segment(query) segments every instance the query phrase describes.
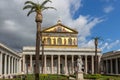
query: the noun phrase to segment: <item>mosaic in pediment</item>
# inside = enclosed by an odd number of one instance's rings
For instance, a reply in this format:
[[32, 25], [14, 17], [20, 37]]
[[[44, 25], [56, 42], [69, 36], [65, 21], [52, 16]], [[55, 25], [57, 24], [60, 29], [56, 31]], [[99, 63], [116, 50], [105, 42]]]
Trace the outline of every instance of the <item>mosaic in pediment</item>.
[[44, 32], [72, 32], [70, 33], [74, 32], [76, 32], [72, 30], [72, 29], [64, 27], [65, 26], [55, 26], [51, 28], [45, 30]]

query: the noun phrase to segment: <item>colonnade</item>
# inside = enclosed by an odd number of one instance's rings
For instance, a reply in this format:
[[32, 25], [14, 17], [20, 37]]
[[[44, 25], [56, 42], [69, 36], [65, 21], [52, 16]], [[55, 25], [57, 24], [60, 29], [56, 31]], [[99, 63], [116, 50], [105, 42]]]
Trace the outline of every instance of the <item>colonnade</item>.
[[[46, 73], [50, 72], [50, 74], [74, 74], [76, 70], [76, 63], [75, 65], [77, 58], [78, 55], [44, 55], [44, 74], [48, 74]], [[94, 55], [82, 55], [82, 59], [84, 64], [83, 66], [83, 70], [85, 74], [89, 73], [94, 74], [94, 63], [95, 59]], [[28, 69], [26, 65], [26, 57], [24, 56], [29, 56], [29, 59], [31, 59], [27, 61], [31, 61], [29, 63], [29, 66], [30, 64], [29, 69], [31, 69], [32, 73], [31, 71], [32, 74], [34, 72], [33, 68], [35, 63], [34, 64], [35, 60], [34, 62], [35, 58], [35, 55], [30, 55], [31, 54], [27, 55], [24, 55], [23, 58], [23, 70], [26, 74], [27, 73], [27, 69]], [[50, 71], [48, 71], [47, 67], [51, 68], [50, 69]], [[100, 57], [98, 57], [99, 63], [100, 61]], [[55, 72], [55, 67], [57, 70], [57, 72]], [[50, 66], [47, 66], [47, 64], [50, 64]], [[40, 65], [41, 63], [41, 58], [40, 59]], [[39, 56], [41, 57], [41, 55]]]
[[20, 70], [21, 66], [21, 62], [20, 64], [21, 60], [21, 59], [15, 56], [10, 54], [11, 53], [7, 53], [0, 51], [0, 76], [6, 76], [4, 77], [17, 74], [21, 72], [21, 68]]
[[119, 69], [120, 65], [120, 58], [119, 58], [115, 57], [117, 58], [113, 58], [109, 59], [111, 58], [103, 60], [103, 70], [104, 74], [108, 74], [115, 75], [113, 74], [117, 75], [115, 74], [120, 74], [120, 67]]

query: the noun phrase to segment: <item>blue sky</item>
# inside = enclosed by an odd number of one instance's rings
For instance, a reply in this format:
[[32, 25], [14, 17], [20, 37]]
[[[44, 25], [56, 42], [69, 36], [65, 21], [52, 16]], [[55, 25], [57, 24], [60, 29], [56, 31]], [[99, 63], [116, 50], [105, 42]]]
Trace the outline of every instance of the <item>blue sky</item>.
[[[83, 0], [82, 3], [82, 7], [80, 7], [78, 11], [73, 15], [73, 18], [76, 19], [80, 13], [82, 15], [87, 15], [95, 17], [99, 17], [103, 19], [103, 21], [95, 26], [95, 27], [91, 29], [91, 34], [92, 35], [88, 36], [88, 40], [89, 40], [91, 36], [99, 36], [104, 40], [98, 41], [103, 43], [105, 43], [103, 44], [108, 43], [109, 46], [111, 46], [111, 48], [107, 48], [107, 45], [106, 47], [103, 51], [103, 52], [115, 50], [119, 50], [120, 46], [119, 39], [120, 41], [120, 36], [119, 38], [120, 32], [119, 34], [120, 26], [119, 28], [120, 22], [120, 15], [119, 17], [120, 11], [120, 1], [118, 0]], [[113, 43], [112, 47], [110, 44], [112, 44]], [[115, 43], [119, 42], [118, 43], [118, 44]], [[98, 46], [101, 47], [101, 46], [102, 45]]]
[[[106, 52], [114, 50], [120, 50], [120, 39], [119, 34], [120, 27], [119, 29], [120, 21], [120, 0], [52, 0], [52, 3], [49, 3], [45, 6], [52, 6], [56, 8], [57, 10], [58, 11], [52, 10], [44, 11], [43, 14], [43, 20], [42, 27], [48, 27], [56, 24], [59, 19], [63, 22], [61, 23], [69, 27], [75, 29], [79, 32], [78, 37], [78, 43], [80, 48], [94, 48], [94, 42], [91, 38], [96, 36], [100, 36], [103, 40], [100, 40], [99, 43], [99, 47], [102, 51], [103, 53]], [[26, 17], [27, 11], [23, 11], [22, 9], [26, 0], [1, 0], [0, 5], [0, 42], [1, 42], [16, 50], [22, 50], [22, 47], [25, 46], [34, 46], [35, 44], [35, 39], [36, 25], [34, 21], [34, 18], [35, 14], [31, 14], [28, 18], [27, 15]], [[36, 2], [40, 2], [42, 0], [33, 0]], [[8, 4], [9, 6], [9, 7], [7, 6]]]

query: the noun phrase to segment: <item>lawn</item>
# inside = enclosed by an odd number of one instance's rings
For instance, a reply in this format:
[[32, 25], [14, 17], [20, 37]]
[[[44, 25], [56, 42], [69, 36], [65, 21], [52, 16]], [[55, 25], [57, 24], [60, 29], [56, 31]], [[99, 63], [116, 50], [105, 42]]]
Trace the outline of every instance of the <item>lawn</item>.
[[84, 75], [85, 80], [86, 79], [90, 79], [101, 80], [120, 80], [120, 76], [111, 76], [98, 74], [94, 75], [96, 74], [92, 75], [88, 74], [86, 75]]
[[[89, 74], [85, 75], [84, 74], [84, 79], [88, 79], [99, 80], [120, 80], [120, 76], [110, 76], [98, 74], [94, 75], [96, 74], [93, 75]], [[69, 80], [69, 77], [64, 75], [50, 74], [40, 74], [40, 80]], [[34, 80], [34, 78], [35, 78], [33, 74], [30, 74], [26, 76], [25, 79], [21, 78], [21, 76], [17, 76], [16, 78], [12, 79], [0, 79], [1, 80]], [[70, 75], [70, 76], [75, 78], [75, 75]]]
[[[40, 74], [39, 77], [40, 75], [40, 80], [68, 80], [68, 77], [64, 75], [50, 74]], [[0, 79], [1, 80], [34, 80], [35, 78], [33, 74], [30, 74], [25, 77], [20, 76], [16, 76], [16, 78], [12, 79]], [[22, 77], [22, 78], [21, 79], [21, 77]]]

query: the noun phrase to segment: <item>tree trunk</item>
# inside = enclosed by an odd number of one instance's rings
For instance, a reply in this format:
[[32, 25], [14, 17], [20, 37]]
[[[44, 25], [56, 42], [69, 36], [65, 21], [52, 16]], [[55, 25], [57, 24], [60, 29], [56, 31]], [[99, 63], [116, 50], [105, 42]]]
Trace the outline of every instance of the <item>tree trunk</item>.
[[39, 55], [40, 49], [41, 35], [41, 26], [42, 20], [42, 16], [41, 12], [37, 11], [36, 14], [36, 18], [35, 19], [37, 26], [36, 39], [36, 48], [35, 61], [35, 80], [39, 80]]
[[40, 31], [41, 23], [39, 22], [35, 22], [37, 23], [37, 27], [36, 38], [36, 49], [35, 62], [35, 80], [39, 80], [39, 58], [40, 46]]
[[95, 74], [99, 73], [98, 72], [98, 62], [97, 55], [97, 51], [98, 41], [99, 40], [95, 39]]

